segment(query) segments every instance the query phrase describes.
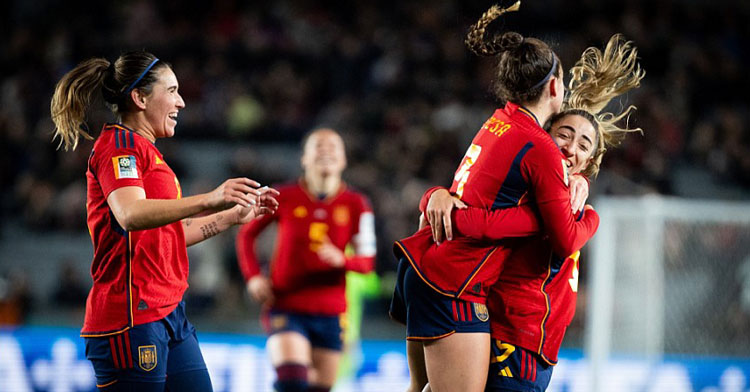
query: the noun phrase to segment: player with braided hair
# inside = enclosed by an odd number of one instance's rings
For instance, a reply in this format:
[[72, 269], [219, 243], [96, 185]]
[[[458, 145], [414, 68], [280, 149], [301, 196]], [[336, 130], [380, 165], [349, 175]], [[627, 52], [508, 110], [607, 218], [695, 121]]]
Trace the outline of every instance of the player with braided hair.
[[[476, 135], [455, 175], [451, 190], [460, 200], [485, 212], [496, 211], [505, 218], [502, 237], [526, 237], [539, 231], [539, 223], [533, 206], [537, 207], [555, 250], [561, 254], [570, 254], [584, 245], [598, 227], [598, 217], [592, 208], [588, 210], [580, 221], [576, 221], [571, 213], [567, 175], [560, 150], [541, 126], [553, 115], [559, 112], [563, 101], [562, 67], [558, 57], [546, 43], [534, 38], [526, 38], [515, 32], [505, 32], [489, 40], [485, 39], [485, 30], [491, 22], [504, 13], [518, 9], [518, 4], [506, 9], [491, 7], [470, 30], [466, 42], [470, 49], [477, 54], [497, 57], [498, 63], [494, 92], [506, 106], [496, 110]], [[411, 237], [396, 242], [395, 253], [400, 260], [397, 283], [391, 308], [391, 317], [407, 325], [407, 351], [411, 373], [410, 390], [421, 390], [428, 380], [435, 391], [453, 390], [479, 391], [484, 390], [490, 354], [489, 316], [485, 305], [489, 289], [499, 276], [504, 259], [510, 255], [517, 238], [495, 242], [459, 237], [440, 245], [442, 226], [431, 218], [432, 228], [424, 228]]]
[[[510, 257], [506, 260], [498, 281], [491, 287], [488, 302], [492, 340], [490, 366], [486, 391], [544, 391], [548, 384], [566, 328], [574, 316], [578, 283], [578, 262], [580, 251], [562, 258], [553, 249], [549, 240], [542, 235], [536, 235], [519, 241]], [[604, 109], [612, 99], [638, 87], [645, 73], [637, 62], [637, 48], [617, 34], [610, 39], [604, 51], [592, 47], [585, 50], [581, 58], [571, 70], [570, 97], [559, 114], [551, 117], [546, 128], [561, 150], [572, 178], [578, 178], [578, 172], [588, 177], [597, 175], [606, 149], [617, 145], [628, 133], [642, 130], [628, 128], [627, 119], [636, 107], [630, 106], [620, 113], [605, 112]], [[460, 233], [474, 238], [494, 241], [502, 240], [501, 226], [506, 224], [496, 212], [487, 213], [484, 219], [467, 220], [474, 207], [455, 211], [454, 218], [455, 227]], [[453, 209], [452, 197], [444, 190], [434, 193], [431, 208]], [[588, 193], [587, 181], [578, 181], [585, 187], [584, 194]], [[626, 123], [622, 128], [618, 125], [623, 119]]]

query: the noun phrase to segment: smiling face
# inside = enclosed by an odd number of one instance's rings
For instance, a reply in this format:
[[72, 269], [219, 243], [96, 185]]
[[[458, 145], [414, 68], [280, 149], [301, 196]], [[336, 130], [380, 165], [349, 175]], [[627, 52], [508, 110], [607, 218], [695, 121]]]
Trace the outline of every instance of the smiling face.
[[593, 125], [586, 119], [580, 115], [570, 114], [564, 116], [551, 125], [550, 134], [557, 144], [565, 157], [570, 174], [580, 173], [587, 167], [591, 160], [596, 147], [597, 135]]
[[154, 138], [171, 137], [174, 135], [179, 110], [185, 107], [185, 103], [177, 91], [179, 86], [176, 76], [170, 67], [166, 66], [160, 68], [156, 71], [157, 79], [152, 85], [152, 93], [145, 97], [146, 104], [145, 113], [146, 118], [154, 133]]
[[346, 166], [346, 160], [344, 144], [342, 139], [339, 134], [330, 129], [320, 129], [310, 134], [303, 148], [303, 154], [301, 160], [302, 168], [308, 173], [325, 177], [333, 175], [340, 176]]

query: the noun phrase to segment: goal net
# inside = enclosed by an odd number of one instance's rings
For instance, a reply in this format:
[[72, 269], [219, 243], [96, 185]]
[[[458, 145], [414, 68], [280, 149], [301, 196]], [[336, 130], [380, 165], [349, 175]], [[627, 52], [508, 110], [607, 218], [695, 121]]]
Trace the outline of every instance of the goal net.
[[594, 204], [601, 218], [601, 224], [591, 244], [587, 278], [587, 301], [585, 352], [590, 361], [591, 390], [606, 390], [607, 362], [614, 357], [627, 357], [654, 363], [662, 362], [665, 357], [711, 358], [728, 357], [750, 357], [750, 203], [692, 200], [648, 196], [636, 198], [598, 198]]

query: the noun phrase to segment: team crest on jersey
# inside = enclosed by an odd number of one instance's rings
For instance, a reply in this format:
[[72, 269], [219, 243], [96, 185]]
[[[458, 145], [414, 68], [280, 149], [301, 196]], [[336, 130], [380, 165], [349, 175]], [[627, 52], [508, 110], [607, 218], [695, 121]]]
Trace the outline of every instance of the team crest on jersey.
[[150, 345], [146, 346], [138, 346], [139, 367], [146, 371], [150, 371], [154, 369], [157, 365], [157, 353], [155, 345]]
[[333, 218], [334, 222], [338, 225], [343, 226], [348, 224], [350, 219], [349, 209], [345, 206], [336, 206], [333, 212]]
[[489, 319], [489, 314], [486, 305], [478, 303], [473, 303], [474, 311], [474, 312], [476, 316], [480, 321], [485, 322]]
[[294, 217], [298, 218], [302, 218], [306, 217], [308, 213], [306, 208], [303, 206], [301, 205], [294, 208], [293, 213]]
[[137, 179], [138, 177], [137, 169], [136, 164], [136, 160], [135, 156], [128, 155], [126, 156], [117, 156], [112, 158], [114, 169], [116, 179]]
[[569, 185], [568, 170], [567, 163], [565, 159], [562, 159], [562, 165], [564, 176], [564, 182], [567, 187]]

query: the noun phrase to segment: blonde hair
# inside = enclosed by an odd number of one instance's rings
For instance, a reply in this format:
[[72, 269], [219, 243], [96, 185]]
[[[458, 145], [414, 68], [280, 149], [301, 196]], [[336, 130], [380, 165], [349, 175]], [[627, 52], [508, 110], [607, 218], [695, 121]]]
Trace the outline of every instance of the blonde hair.
[[62, 77], [56, 86], [50, 105], [51, 116], [55, 126], [55, 131], [53, 139], [60, 138], [58, 148], [63, 146], [66, 151], [70, 149], [75, 150], [81, 137], [90, 140], [94, 139], [84, 128], [85, 117], [95, 92], [100, 89], [106, 72], [111, 63], [104, 58], [94, 58], [84, 61]]
[[[591, 121], [597, 133], [597, 144], [589, 164], [582, 172], [588, 176], [597, 176], [603, 156], [608, 147], [619, 145], [626, 135], [633, 132], [642, 132], [641, 128], [629, 128], [629, 117], [636, 108], [633, 104], [618, 114], [614, 112], [603, 112], [611, 100], [639, 86], [645, 74], [637, 60], [638, 51], [631, 41], [625, 41], [621, 34], [615, 34], [609, 40], [603, 52], [595, 47], [588, 47], [570, 71], [572, 78], [569, 84], [570, 95], [559, 114], [550, 119], [551, 124], [568, 114], [579, 114], [584, 111], [590, 116], [583, 116]], [[617, 124], [625, 119], [625, 123], [622, 127]]]
[[135, 88], [140, 90], [147, 95], [151, 93], [153, 84], [157, 79], [157, 70], [162, 67], [169, 67], [169, 63], [161, 62], [151, 53], [140, 51], [123, 53], [114, 63], [102, 58], [94, 58], [84, 61], [63, 76], [56, 86], [50, 105], [51, 117], [55, 125], [53, 140], [60, 138], [58, 148], [63, 147], [66, 151], [77, 147], [81, 137], [90, 140], [94, 139], [87, 131], [85, 124], [86, 113], [97, 93], [101, 93], [106, 104], [119, 120], [123, 112], [133, 109], [127, 94]]

